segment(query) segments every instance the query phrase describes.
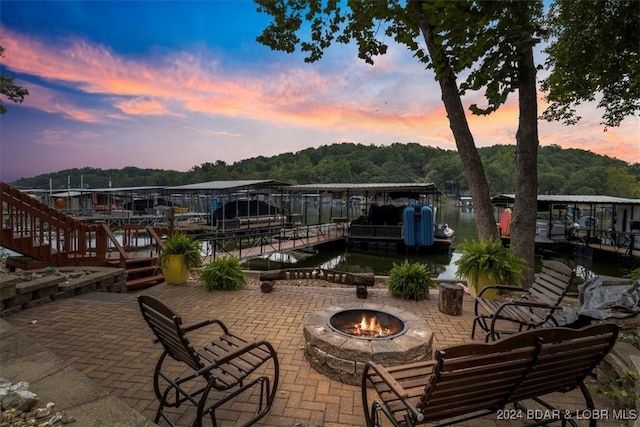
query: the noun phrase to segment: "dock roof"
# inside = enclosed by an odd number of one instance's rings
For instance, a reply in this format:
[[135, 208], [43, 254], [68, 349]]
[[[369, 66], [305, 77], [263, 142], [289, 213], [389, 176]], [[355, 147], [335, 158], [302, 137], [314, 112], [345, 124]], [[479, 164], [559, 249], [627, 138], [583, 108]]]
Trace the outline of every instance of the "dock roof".
[[[611, 204], [640, 205], [640, 199], [623, 198], [610, 196], [598, 195], [538, 195], [537, 198], [538, 202], [557, 203], [593, 204]], [[515, 194], [501, 194], [492, 198], [493, 203], [512, 203], [515, 199]]]
[[292, 191], [307, 191], [346, 192], [360, 193], [367, 192], [416, 192], [428, 194], [441, 194], [440, 190], [432, 183], [328, 183], [324, 184], [291, 185], [288, 189]]
[[229, 180], [227, 181], [213, 181], [169, 187], [165, 187], [165, 190], [178, 192], [185, 191], [219, 191], [240, 189], [257, 188], [282, 187], [288, 187], [292, 184], [283, 181], [273, 180]]

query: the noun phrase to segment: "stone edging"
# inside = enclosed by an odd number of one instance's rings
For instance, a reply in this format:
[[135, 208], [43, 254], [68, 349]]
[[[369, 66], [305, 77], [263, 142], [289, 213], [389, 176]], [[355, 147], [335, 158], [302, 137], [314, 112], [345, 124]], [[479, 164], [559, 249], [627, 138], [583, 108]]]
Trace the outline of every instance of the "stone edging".
[[67, 298], [95, 291], [121, 293], [126, 291], [126, 273], [125, 269], [94, 266], [83, 266], [79, 267], [61, 267], [51, 270], [46, 269], [32, 270], [28, 272], [0, 275], [0, 318], [11, 314], [59, 299]]

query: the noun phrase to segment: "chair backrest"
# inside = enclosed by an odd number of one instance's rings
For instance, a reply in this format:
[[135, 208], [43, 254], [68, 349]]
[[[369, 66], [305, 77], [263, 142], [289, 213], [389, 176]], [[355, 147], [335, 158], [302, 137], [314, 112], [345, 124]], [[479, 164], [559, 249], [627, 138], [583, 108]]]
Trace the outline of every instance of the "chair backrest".
[[539, 274], [537, 274], [534, 284], [531, 286], [525, 299], [552, 305], [559, 305], [561, 301], [567, 293], [573, 281], [574, 273], [570, 267], [558, 261], [550, 260], [544, 260], [542, 268]]
[[539, 341], [535, 334], [526, 332], [514, 335], [506, 339], [484, 344], [476, 343], [459, 345], [436, 351], [437, 368], [435, 373], [427, 385], [418, 407], [424, 415], [426, 421], [443, 419], [485, 410], [494, 411], [502, 407], [509, 399], [517, 385], [530, 370], [539, 348]]
[[512, 397], [512, 401], [518, 401], [554, 392], [566, 392], [577, 387], [608, 353], [615, 343], [618, 335], [618, 325], [611, 323], [602, 323], [576, 330], [567, 328], [543, 328], [536, 330], [541, 343], [541, 347], [535, 363], [535, 367], [519, 385]]
[[459, 345], [436, 351], [436, 368], [420, 400], [418, 408], [424, 416], [425, 421], [433, 421], [485, 411], [493, 413], [508, 403], [544, 395], [548, 393], [569, 391], [579, 385], [605, 356], [616, 342], [618, 328], [615, 324], [607, 323], [587, 327], [578, 330], [566, 328], [550, 328], [534, 329], [512, 335], [504, 339], [485, 344], [475, 343]]
[[146, 322], [166, 351], [173, 359], [183, 362], [193, 369], [198, 370], [204, 366], [194, 349], [185, 335], [182, 325], [181, 317], [175, 313], [172, 309], [156, 298], [149, 295], [139, 295], [138, 300], [141, 312]]

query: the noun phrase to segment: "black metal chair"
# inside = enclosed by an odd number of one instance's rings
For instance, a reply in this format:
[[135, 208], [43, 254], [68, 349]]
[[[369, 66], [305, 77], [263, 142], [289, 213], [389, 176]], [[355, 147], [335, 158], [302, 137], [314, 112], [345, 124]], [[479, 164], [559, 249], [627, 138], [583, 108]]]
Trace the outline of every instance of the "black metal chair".
[[[156, 365], [153, 382], [155, 393], [160, 403], [154, 421], [158, 423], [161, 417], [171, 425], [175, 426], [174, 420], [165, 412], [165, 408], [178, 407], [185, 402], [193, 404], [197, 411], [192, 426], [201, 426], [203, 415], [210, 414], [212, 425], [217, 426], [215, 411], [222, 405], [244, 392], [256, 386], [260, 388], [257, 411], [244, 425], [251, 425], [267, 414], [274, 400], [279, 378], [279, 365], [276, 351], [269, 342], [262, 340], [250, 342], [231, 333], [221, 321], [216, 319], [206, 320], [183, 327], [181, 317], [157, 298], [147, 295], [138, 295], [138, 301], [142, 315], [164, 349]], [[187, 333], [208, 325], [216, 324], [223, 332], [197, 351], [187, 339]], [[167, 356], [176, 361], [185, 364], [184, 376], [175, 377], [176, 368], [167, 366]], [[271, 370], [266, 364], [270, 360], [272, 364]], [[255, 372], [264, 364], [265, 368]]]
[[[501, 335], [544, 326], [559, 326], [553, 315], [561, 309], [561, 303], [572, 284], [574, 273], [572, 269], [559, 261], [545, 260], [542, 268], [533, 285], [527, 289], [502, 285], [486, 286], [478, 296], [475, 301], [474, 311], [475, 315], [471, 335], [474, 338], [477, 325], [486, 333], [485, 340], [498, 339]], [[502, 292], [511, 292], [519, 296], [509, 301], [483, 298], [483, 294], [490, 289], [497, 289]], [[504, 329], [505, 324], [516, 327], [512, 329]]]

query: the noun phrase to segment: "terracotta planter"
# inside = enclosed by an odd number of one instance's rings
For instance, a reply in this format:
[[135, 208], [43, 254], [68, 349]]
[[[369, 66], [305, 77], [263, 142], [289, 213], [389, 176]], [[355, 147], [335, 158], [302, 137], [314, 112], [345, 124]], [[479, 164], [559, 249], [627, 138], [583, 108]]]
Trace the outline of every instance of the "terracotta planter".
[[[496, 284], [495, 280], [489, 279], [485, 273], [479, 271], [477, 283], [472, 280], [473, 279], [468, 278], [469, 292], [474, 298], [478, 296], [484, 287]], [[498, 292], [497, 290], [491, 290], [483, 293], [483, 298], [489, 299], [493, 299], [497, 296]]]
[[183, 255], [178, 254], [167, 255], [167, 259], [162, 269], [162, 273], [168, 285], [178, 285], [183, 284], [189, 279], [190, 270], [185, 263]]

